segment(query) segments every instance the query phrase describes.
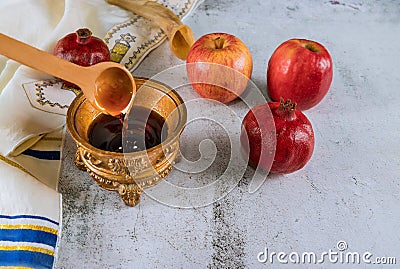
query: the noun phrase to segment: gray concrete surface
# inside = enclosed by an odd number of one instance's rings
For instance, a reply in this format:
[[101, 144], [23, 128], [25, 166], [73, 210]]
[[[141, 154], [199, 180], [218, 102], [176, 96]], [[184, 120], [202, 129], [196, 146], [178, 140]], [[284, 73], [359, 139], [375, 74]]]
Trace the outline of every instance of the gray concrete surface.
[[[313, 157], [304, 169], [289, 175], [269, 177], [257, 192], [250, 194], [248, 188], [251, 171], [247, 171], [238, 185], [225, 197], [210, 205], [189, 209], [176, 208], [165, 205], [144, 194], [140, 205], [134, 208], [126, 207], [116, 194], [101, 189], [84, 173], [76, 169], [73, 163], [75, 146], [68, 135], [64, 149], [60, 188], [63, 195], [63, 226], [57, 268], [287, 268], [294, 265], [286, 255], [287, 265], [280, 263], [275, 255], [273, 264], [257, 261], [262, 251], [293, 253], [315, 252], [318, 259], [326, 252], [337, 252], [339, 257], [349, 252], [370, 253], [372, 263], [379, 257], [397, 257], [397, 265], [367, 264], [361, 260], [360, 265], [330, 261], [328, 255], [321, 264], [299, 263], [296, 268], [398, 268], [400, 261], [400, 110], [399, 106], [400, 70], [400, 1], [310, 1], [210, 0], [204, 2], [185, 22], [193, 28], [196, 37], [211, 32], [221, 31], [236, 35], [247, 44], [253, 56], [254, 66], [252, 79], [261, 90], [265, 90], [266, 84], [265, 73], [268, 59], [279, 44], [293, 36], [317, 40], [326, 46], [332, 55], [334, 66], [334, 79], [328, 95], [318, 106], [305, 112], [314, 126], [316, 144]], [[225, 166], [230, 151], [225, 148], [226, 136], [221, 129], [206, 121], [189, 126], [182, 139], [184, 155], [192, 161], [199, 157], [199, 144], [202, 139], [213, 139], [218, 151], [216, 163], [203, 173], [191, 175], [174, 170], [167, 181], [187, 186], [203, 186], [216, 179]], [[182, 63], [171, 55], [166, 43], [149, 55], [134, 75], [150, 77], [167, 68]], [[230, 106], [242, 116], [246, 108], [239, 101]]]

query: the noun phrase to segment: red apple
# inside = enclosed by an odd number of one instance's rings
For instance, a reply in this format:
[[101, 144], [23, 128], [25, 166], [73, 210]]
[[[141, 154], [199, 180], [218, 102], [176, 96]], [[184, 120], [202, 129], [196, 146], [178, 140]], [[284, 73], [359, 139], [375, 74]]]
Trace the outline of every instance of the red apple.
[[186, 62], [186, 66], [188, 77], [195, 91], [202, 97], [215, 100], [224, 103], [230, 102], [237, 98], [245, 89], [252, 72], [252, 57], [246, 45], [238, 38], [230, 34], [224, 33], [211, 33], [201, 37], [194, 43], [189, 52]]
[[269, 60], [267, 74], [267, 83], [269, 95], [273, 101], [279, 101], [280, 98], [289, 99], [297, 103], [297, 108], [301, 110], [309, 109], [319, 103], [327, 93], [331, 84], [333, 73], [331, 56], [324, 46], [314, 41], [302, 39], [291, 39], [281, 44], [274, 52]]

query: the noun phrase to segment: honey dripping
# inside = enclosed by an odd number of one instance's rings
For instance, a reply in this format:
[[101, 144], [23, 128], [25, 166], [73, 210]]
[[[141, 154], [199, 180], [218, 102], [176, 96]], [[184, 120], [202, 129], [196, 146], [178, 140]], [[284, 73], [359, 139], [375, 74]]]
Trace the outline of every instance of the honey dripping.
[[167, 136], [168, 129], [163, 117], [156, 112], [142, 107], [137, 106], [132, 108], [128, 122], [128, 129], [124, 131], [126, 136], [124, 146], [122, 137], [124, 118], [124, 113], [115, 117], [105, 114], [101, 114], [94, 120], [89, 128], [88, 136], [90, 145], [102, 150], [121, 153], [135, 152], [149, 149], [162, 143]]

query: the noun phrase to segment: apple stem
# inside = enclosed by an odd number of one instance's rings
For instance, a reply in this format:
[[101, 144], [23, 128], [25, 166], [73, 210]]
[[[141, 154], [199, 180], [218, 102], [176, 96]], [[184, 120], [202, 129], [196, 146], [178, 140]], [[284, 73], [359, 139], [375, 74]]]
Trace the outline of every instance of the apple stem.
[[305, 48], [311, 51], [312, 52], [318, 52], [318, 50], [314, 44], [308, 43], [305, 45]]
[[221, 49], [225, 46], [224, 45], [225, 40], [223, 38], [219, 37], [218, 37], [214, 40], [215, 46], [215, 48], [217, 49]]

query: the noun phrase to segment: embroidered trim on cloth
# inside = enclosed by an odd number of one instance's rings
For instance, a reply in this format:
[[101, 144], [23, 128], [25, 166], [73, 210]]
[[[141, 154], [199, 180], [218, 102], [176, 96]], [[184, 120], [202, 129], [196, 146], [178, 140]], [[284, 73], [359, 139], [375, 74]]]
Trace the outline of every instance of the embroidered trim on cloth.
[[4, 266], [15, 268], [52, 268], [53, 266], [59, 226], [59, 223], [46, 217], [30, 215], [0, 215], [0, 268], [4, 268]]
[[22, 166], [15, 162], [1, 155], [0, 156], [0, 160], [3, 161], [8, 164], [14, 167], [31, 176], [40, 181], [40, 180], [27, 170]]

